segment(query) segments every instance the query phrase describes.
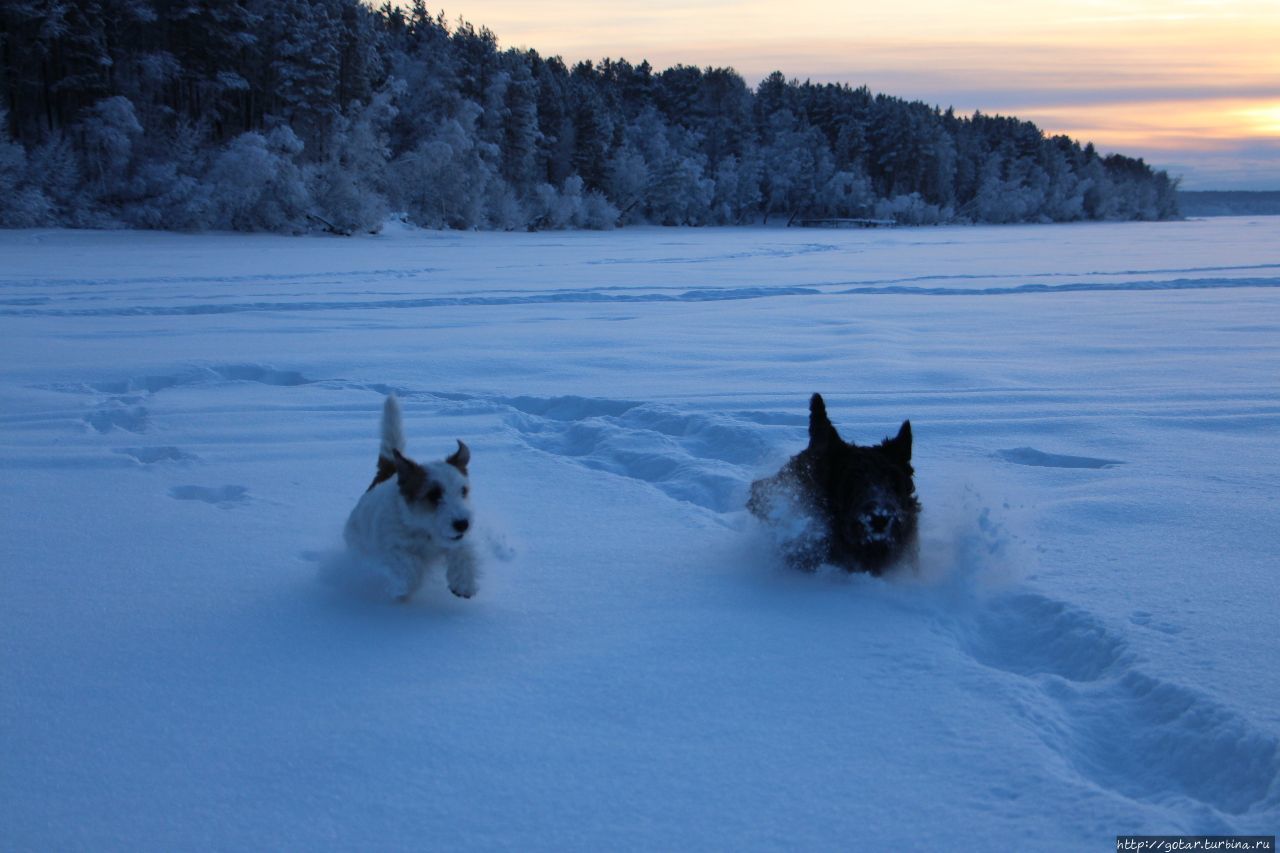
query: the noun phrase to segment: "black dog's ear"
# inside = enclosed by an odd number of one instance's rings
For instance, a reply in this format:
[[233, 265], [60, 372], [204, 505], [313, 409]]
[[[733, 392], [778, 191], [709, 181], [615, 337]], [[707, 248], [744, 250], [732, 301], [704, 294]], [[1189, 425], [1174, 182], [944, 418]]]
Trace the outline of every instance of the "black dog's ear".
[[457, 440], [458, 448], [453, 454], [446, 458], [446, 463], [458, 469], [463, 475], [467, 475], [467, 467], [469, 463], [471, 455], [468, 446], [460, 440]]
[[841, 440], [835, 428], [831, 423], [827, 414], [824, 400], [820, 394], [816, 393], [811, 396], [810, 407], [809, 438], [809, 449], [820, 452], [838, 444]]
[[912, 454], [912, 431], [910, 421], [906, 420], [902, 425], [896, 437], [892, 439], [887, 439], [881, 444], [887, 454], [904, 466], [909, 466]]

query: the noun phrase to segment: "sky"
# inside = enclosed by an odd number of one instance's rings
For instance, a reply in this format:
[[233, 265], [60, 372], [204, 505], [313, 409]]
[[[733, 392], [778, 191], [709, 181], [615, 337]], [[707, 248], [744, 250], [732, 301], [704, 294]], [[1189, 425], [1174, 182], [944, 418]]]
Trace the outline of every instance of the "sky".
[[654, 0], [622, 6], [590, 0], [463, 0], [442, 9], [450, 20], [461, 18], [494, 31], [503, 47], [531, 48], [572, 62], [605, 57], [647, 60], [659, 70], [674, 64], [732, 66], [752, 85], [775, 69], [800, 80], [840, 82], [968, 113], [977, 110], [1029, 119], [1049, 133], [1065, 133], [1102, 149], [1138, 156], [1182, 179], [1183, 189], [1280, 189], [1280, 0], [965, 0], [895, 0], [888, 2], [837, 0]]

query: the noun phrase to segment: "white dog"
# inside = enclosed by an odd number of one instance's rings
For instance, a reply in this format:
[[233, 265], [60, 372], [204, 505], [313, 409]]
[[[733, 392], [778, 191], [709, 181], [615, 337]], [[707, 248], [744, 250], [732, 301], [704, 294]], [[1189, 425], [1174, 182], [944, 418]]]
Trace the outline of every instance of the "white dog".
[[376, 477], [350, 514], [343, 533], [349, 549], [357, 555], [377, 561], [387, 568], [396, 600], [407, 602], [421, 585], [429, 567], [442, 559], [446, 563], [448, 587], [455, 595], [470, 599], [477, 591], [477, 560], [466, 536], [471, 527], [467, 466], [471, 457], [468, 447], [459, 439], [457, 451], [442, 461], [421, 465], [403, 456], [405, 444], [399, 404], [393, 394], [386, 398], [382, 418], [380, 450]]

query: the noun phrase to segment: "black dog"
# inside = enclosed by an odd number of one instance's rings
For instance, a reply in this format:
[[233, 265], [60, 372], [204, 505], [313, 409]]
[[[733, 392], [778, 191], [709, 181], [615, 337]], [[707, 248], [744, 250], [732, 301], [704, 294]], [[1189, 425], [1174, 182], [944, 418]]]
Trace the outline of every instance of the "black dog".
[[814, 393], [810, 402], [809, 446], [789, 460], [775, 476], [753, 482], [747, 507], [755, 516], [770, 524], [794, 526], [798, 514], [802, 528], [784, 536], [784, 553], [789, 564], [809, 572], [825, 561], [849, 571], [865, 571], [877, 575], [904, 556], [914, 557], [920, 506], [916, 496], [911, 462], [912, 440], [910, 421], [904, 421], [897, 436], [871, 448], [843, 442], [828, 417], [822, 396]]

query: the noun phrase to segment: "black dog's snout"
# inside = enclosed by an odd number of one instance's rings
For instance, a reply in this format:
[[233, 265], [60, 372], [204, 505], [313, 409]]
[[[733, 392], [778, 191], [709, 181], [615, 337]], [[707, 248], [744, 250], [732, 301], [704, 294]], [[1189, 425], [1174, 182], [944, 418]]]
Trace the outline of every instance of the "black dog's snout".
[[863, 504], [860, 513], [869, 524], [882, 525], [889, 522], [897, 515], [896, 508], [887, 502], [877, 501]]
[[452, 527], [459, 533], [465, 533], [469, 528], [470, 523], [468, 519], [457, 519], [452, 522]]
[[871, 529], [876, 532], [884, 532], [889, 526], [891, 519], [890, 515], [879, 513], [871, 515], [870, 523]]

